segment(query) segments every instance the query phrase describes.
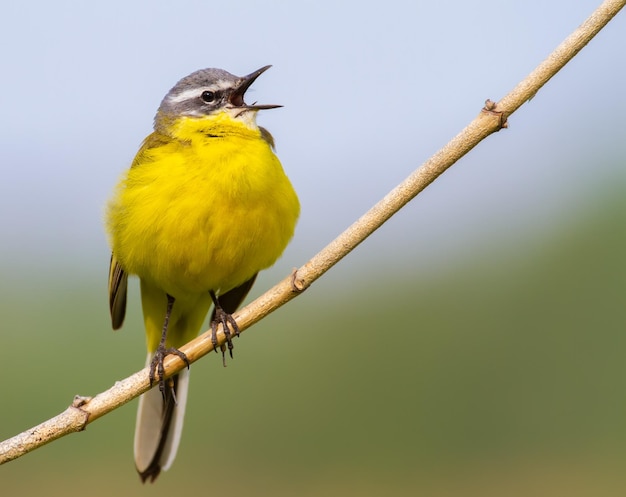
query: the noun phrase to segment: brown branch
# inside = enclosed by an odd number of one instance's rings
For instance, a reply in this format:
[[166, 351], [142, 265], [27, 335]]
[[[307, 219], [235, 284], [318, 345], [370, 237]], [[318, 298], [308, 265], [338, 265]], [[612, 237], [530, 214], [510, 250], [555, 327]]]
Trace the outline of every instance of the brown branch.
[[[561, 44], [527, 77], [497, 103], [488, 101], [478, 116], [443, 148], [427, 161], [338, 237], [303, 266], [234, 315], [241, 332], [292, 299], [309, 286], [364, 240], [447, 169], [486, 137], [506, 126], [508, 117], [538, 92], [540, 88], [585, 46], [619, 11], [626, 4], [626, 0], [605, 0], [594, 13]], [[7, 462], [69, 433], [83, 430], [91, 422], [137, 397], [149, 389], [147, 369], [143, 369], [92, 398], [77, 397], [69, 408], [59, 415], [0, 444], [0, 464]], [[191, 363], [213, 350], [209, 332], [201, 335], [181, 348]], [[167, 378], [185, 366], [177, 356], [168, 356], [164, 364]], [[218, 335], [219, 344], [224, 343], [224, 335], [220, 328]]]

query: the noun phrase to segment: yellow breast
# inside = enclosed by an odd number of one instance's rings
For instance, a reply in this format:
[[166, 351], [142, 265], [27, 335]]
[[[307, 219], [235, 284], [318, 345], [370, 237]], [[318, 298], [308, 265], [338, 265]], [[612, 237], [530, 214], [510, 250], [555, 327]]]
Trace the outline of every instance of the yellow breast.
[[258, 128], [250, 127], [223, 114], [202, 119], [182, 118], [172, 123], [169, 136], [155, 132], [146, 139], [132, 166], [120, 183], [107, 212], [107, 224], [113, 250], [119, 262], [126, 271], [149, 281], [173, 296], [202, 293], [211, 290], [224, 292], [244, 282], [257, 272], [272, 265], [281, 254], [292, 236], [299, 213], [298, 199], [276, 156]]

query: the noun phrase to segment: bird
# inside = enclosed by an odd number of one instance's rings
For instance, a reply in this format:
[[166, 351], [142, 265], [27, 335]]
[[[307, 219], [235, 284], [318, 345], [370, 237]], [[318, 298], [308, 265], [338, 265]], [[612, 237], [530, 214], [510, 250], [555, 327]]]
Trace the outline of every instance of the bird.
[[177, 355], [190, 366], [180, 347], [197, 336], [212, 304], [211, 327], [213, 345], [217, 346], [216, 331], [219, 323], [223, 325], [227, 346], [232, 357], [232, 337], [240, 332], [232, 315], [249, 292], [259, 271], [273, 266], [293, 237], [300, 210], [298, 197], [276, 154], [272, 135], [255, 121], [259, 111], [281, 107], [273, 104], [245, 104], [244, 95], [254, 81], [271, 66], [267, 65], [241, 78], [221, 69], [211, 68], [198, 70], [178, 81], [163, 98], [154, 119], [154, 131], [145, 138], [130, 167], [122, 176], [106, 206], [105, 223], [111, 249], [108, 289], [112, 327], [115, 331], [123, 325], [126, 309], [128, 276], [138, 276], [146, 338], [150, 385], [158, 378], [159, 388], [150, 389], [140, 398], [134, 440], [135, 465], [142, 482], [153, 481], [172, 465], [180, 442], [189, 384], [189, 368], [183, 370], [166, 383], [163, 379], [163, 359], [170, 354]]

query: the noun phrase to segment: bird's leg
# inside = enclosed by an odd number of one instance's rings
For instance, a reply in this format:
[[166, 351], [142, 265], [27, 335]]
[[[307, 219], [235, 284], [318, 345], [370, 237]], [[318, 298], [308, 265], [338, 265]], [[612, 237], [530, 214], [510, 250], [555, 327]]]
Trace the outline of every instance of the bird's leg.
[[[233, 358], [233, 351], [234, 346], [232, 342], [232, 336], [229, 327], [229, 323], [232, 327], [233, 331], [236, 336], [239, 336], [239, 328], [232, 315], [225, 311], [220, 304], [218, 299], [213, 291], [211, 289], [210, 295], [214, 305], [214, 318], [211, 323], [211, 328], [212, 332], [211, 339], [215, 351], [217, 352], [217, 328], [218, 324], [222, 324], [230, 357]], [[225, 353], [226, 347], [222, 344], [221, 349], [223, 357], [223, 364], [226, 365], [225, 360]]]
[[[150, 365], [149, 376], [149, 380], [151, 387], [154, 382], [156, 375], [158, 375], [159, 381], [159, 388], [165, 400], [165, 383], [164, 376], [165, 374], [163, 362], [166, 356], [172, 354], [176, 355], [185, 362], [188, 369], [190, 365], [188, 358], [184, 353], [174, 347], [166, 348], [167, 331], [175, 298], [167, 294], [167, 307], [160, 341]], [[169, 388], [172, 388], [171, 383]]]

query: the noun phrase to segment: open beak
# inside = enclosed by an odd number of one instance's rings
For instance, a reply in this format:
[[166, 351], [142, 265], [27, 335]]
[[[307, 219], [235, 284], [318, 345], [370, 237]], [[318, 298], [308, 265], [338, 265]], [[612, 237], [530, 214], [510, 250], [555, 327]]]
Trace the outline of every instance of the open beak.
[[255, 71], [248, 75], [241, 78], [239, 84], [235, 90], [230, 94], [229, 101], [233, 106], [248, 110], [257, 110], [277, 108], [282, 107], [282, 105], [269, 104], [261, 105], [253, 104], [248, 106], [244, 101], [244, 94], [256, 79], [264, 72], [272, 66], [270, 64]]

